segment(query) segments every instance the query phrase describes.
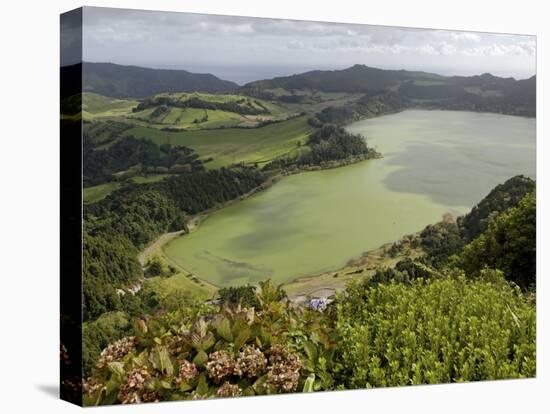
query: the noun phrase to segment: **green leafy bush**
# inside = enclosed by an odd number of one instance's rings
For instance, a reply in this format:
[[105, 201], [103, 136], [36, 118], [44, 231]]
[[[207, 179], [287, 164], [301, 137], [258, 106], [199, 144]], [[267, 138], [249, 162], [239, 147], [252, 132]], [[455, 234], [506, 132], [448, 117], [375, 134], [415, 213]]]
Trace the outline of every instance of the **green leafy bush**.
[[87, 405], [207, 398], [402, 385], [529, 377], [535, 375], [536, 360], [535, 345], [535, 305], [517, 288], [511, 288], [498, 271], [484, 270], [479, 279], [471, 280], [461, 274], [427, 279], [418, 278], [404, 283], [354, 284], [323, 313], [291, 305], [270, 282], [263, 282], [255, 293], [258, 308], [194, 303], [179, 310], [136, 320], [132, 334], [113, 343], [101, 352], [92, 376], [84, 382], [85, 401]]
[[535, 375], [536, 363], [536, 321], [535, 304], [527, 300], [519, 289], [511, 288], [497, 271], [484, 271], [480, 279], [469, 280], [461, 274], [442, 278], [418, 279], [408, 284], [398, 283], [380, 284], [372, 287], [356, 284], [348, 289], [346, 298], [338, 300], [336, 330], [339, 341], [337, 350], [340, 367], [336, 377], [341, 388], [377, 387], [530, 377]]
[[258, 305], [254, 286], [246, 285], [247, 286], [231, 287], [225, 287], [218, 290], [218, 295], [220, 299], [224, 304], [233, 305], [240, 305], [246, 307], [257, 307]]
[[495, 218], [491, 221], [487, 230], [465, 247], [459, 261], [462, 268], [469, 274], [475, 275], [480, 273], [485, 268], [501, 269], [507, 278], [525, 289], [534, 288], [536, 283], [536, 194], [532, 192], [523, 198], [517, 207], [508, 210]]
[[114, 312], [106, 313], [94, 321], [83, 324], [82, 332], [83, 354], [83, 373], [85, 376], [90, 375], [97, 360], [102, 350], [109, 345], [122, 337], [131, 333], [132, 329], [130, 320], [125, 312]]
[[443, 221], [424, 228], [420, 234], [420, 245], [426, 253], [428, 262], [433, 265], [439, 267], [446, 264], [448, 257], [461, 251], [464, 243], [461, 237], [457, 223]]
[[269, 282], [263, 282], [257, 292], [258, 309], [238, 306], [211, 306], [197, 303], [175, 312], [168, 312], [149, 319], [135, 320], [133, 335], [122, 338], [103, 350], [96, 364], [93, 375], [83, 384], [85, 405], [93, 405], [236, 396], [333, 389], [333, 381], [331, 375], [333, 344], [329, 337], [328, 324], [323, 322], [324, 316], [314, 311], [295, 309], [287, 302], [279, 300], [284, 294]]
[[494, 217], [512, 207], [516, 207], [525, 195], [535, 190], [535, 181], [522, 175], [518, 175], [509, 179], [504, 183], [498, 185], [486, 196], [467, 214], [458, 218], [457, 222], [462, 235], [466, 242], [472, 241], [488, 228], [490, 222]]

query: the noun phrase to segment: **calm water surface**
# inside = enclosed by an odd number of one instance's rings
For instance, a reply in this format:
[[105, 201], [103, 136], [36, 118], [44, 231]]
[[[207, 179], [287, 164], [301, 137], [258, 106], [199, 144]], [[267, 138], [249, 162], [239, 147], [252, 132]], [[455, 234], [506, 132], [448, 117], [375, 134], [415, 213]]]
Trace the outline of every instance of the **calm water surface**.
[[465, 213], [496, 185], [517, 174], [535, 176], [535, 119], [468, 112], [410, 110], [398, 114], [352, 123], [347, 130], [365, 135], [368, 143], [383, 154], [384, 158], [330, 170], [304, 173], [285, 178], [266, 191], [212, 214], [195, 233], [176, 239], [165, 247], [166, 253], [184, 268], [219, 286], [240, 285], [270, 278], [279, 283], [291, 280], [299, 276], [315, 274], [341, 267], [350, 259], [358, 256], [363, 252], [422, 229], [425, 225], [438, 221], [445, 212]]

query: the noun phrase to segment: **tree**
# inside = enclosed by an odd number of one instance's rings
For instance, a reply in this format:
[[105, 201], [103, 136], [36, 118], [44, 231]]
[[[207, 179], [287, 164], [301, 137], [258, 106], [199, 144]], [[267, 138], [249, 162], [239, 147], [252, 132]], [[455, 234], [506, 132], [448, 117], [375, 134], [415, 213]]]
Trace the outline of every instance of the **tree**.
[[163, 269], [163, 265], [159, 257], [155, 256], [149, 263], [147, 267], [147, 272], [148, 276], [152, 277], [157, 276], [162, 276], [164, 273]]
[[502, 270], [507, 278], [525, 289], [535, 287], [536, 281], [536, 199], [535, 192], [531, 192], [523, 198], [517, 207], [510, 209], [496, 217], [491, 221], [487, 230], [465, 247], [460, 258], [460, 264], [467, 273], [479, 274], [484, 267]]

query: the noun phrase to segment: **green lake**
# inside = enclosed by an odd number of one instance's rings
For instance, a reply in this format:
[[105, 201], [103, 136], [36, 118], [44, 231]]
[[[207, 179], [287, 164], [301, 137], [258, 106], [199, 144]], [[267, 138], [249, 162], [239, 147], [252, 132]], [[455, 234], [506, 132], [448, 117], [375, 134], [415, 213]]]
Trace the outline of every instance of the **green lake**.
[[267, 190], [210, 215], [195, 232], [176, 239], [165, 247], [166, 254], [184, 268], [218, 286], [240, 285], [270, 278], [279, 283], [291, 280], [299, 276], [316, 274], [338, 268], [361, 253], [420, 230], [428, 224], [436, 222], [447, 212], [457, 215], [466, 212], [496, 185], [517, 174], [536, 176], [535, 119], [492, 114], [451, 111], [408, 110], [400, 113], [352, 123], [346, 129], [365, 136], [369, 145], [377, 149], [385, 157], [340, 168], [315, 172], [308, 172], [286, 177]]

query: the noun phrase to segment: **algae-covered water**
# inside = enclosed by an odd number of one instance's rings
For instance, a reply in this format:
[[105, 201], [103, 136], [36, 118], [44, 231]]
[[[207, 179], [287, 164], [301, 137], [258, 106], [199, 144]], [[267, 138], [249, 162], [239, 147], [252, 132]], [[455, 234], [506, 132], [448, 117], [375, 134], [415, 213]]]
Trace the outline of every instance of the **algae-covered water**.
[[346, 129], [365, 136], [369, 145], [375, 147], [385, 157], [340, 168], [315, 172], [308, 172], [286, 177], [265, 191], [210, 215], [197, 231], [176, 239], [165, 247], [166, 254], [184, 268], [219, 286], [241, 285], [269, 278], [280, 283], [305, 275], [310, 275], [336, 269], [363, 252], [422, 229], [426, 225], [438, 221], [447, 212], [457, 214], [466, 212], [496, 185], [517, 174], [535, 176], [535, 119], [471, 112], [409, 110], [401, 113], [353, 123]]

